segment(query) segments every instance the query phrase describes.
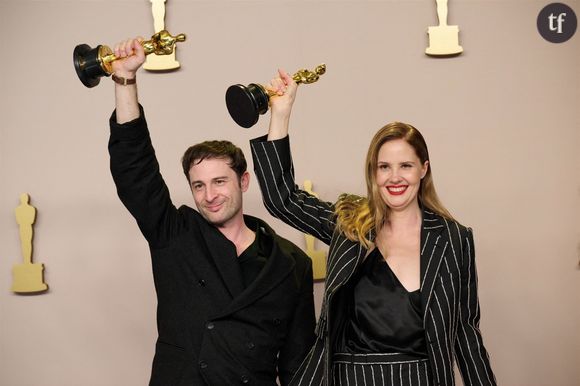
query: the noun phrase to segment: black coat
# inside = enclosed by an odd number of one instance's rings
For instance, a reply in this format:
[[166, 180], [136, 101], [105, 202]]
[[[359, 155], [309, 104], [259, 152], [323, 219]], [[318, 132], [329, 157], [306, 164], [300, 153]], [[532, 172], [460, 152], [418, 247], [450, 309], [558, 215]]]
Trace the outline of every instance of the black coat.
[[183, 206], [178, 209], [172, 204], [168, 190], [161, 176], [142, 110], [141, 118], [118, 126], [114, 113], [110, 120], [111, 132], [109, 147], [112, 173], [120, 199], [135, 218], [150, 247], [154, 279], [158, 302], [157, 313], [158, 334], [150, 384], [162, 386], [180, 385], [274, 385], [278, 374], [283, 385], [287, 384], [314, 340], [314, 311], [311, 261], [297, 246], [278, 236], [264, 221], [245, 215], [246, 225], [274, 241], [270, 255], [258, 277], [245, 290], [234, 244], [192, 208]]

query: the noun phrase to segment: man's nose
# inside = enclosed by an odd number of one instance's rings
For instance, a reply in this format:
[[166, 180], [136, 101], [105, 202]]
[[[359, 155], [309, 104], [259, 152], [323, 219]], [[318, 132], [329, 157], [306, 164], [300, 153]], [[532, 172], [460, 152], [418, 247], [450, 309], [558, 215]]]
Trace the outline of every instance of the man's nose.
[[214, 200], [217, 195], [217, 193], [213, 187], [209, 186], [205, 189], [205, 200], [208, 202], [210, 202]]

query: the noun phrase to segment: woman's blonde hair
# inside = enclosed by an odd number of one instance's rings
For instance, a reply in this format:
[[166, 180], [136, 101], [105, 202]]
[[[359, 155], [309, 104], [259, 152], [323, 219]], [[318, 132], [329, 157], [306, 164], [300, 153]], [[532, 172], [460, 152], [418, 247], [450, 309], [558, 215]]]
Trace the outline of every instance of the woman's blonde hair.
[[[341, 195], [335, 206], [335, 212], [337, 216], [337, 223], [339, 230], [345, 234], [348, 239], [359, 242], [368, 247], [371, 242], [371, 233], [380, 230], [387, 219], [389, 214], [389, 209], [380, 195], [376, 180], [377, 162], [380, 149], [384, 143], [397, 139], [402, 139], [412, 146], [422, 164], [429, 160], [427, 145], [421, 133], [411, 125], [399, 122], [392, 122], [380, 129], [371, 140], [365, 162], [365, 173], [367, 189], [367, 198], [351, 195]], [[418, 195], [419, 204], [424, 208], [452, 220], [453, 218], [449, 212], [440, 201], [435, 190], [431, 169], [431, 163], [429, 162], [427, 171], [420, 184]]]

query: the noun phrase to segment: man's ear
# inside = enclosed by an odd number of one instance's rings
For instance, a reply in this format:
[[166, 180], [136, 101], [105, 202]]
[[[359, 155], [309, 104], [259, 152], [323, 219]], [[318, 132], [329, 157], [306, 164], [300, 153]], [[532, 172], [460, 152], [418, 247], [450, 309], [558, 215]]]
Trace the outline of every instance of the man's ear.
[[241, 190], [242, 192], [246, 192], [248, 190], [250, 181], [250, 175], [248, 171], [245, 171], [240, 178], [240, 184]]

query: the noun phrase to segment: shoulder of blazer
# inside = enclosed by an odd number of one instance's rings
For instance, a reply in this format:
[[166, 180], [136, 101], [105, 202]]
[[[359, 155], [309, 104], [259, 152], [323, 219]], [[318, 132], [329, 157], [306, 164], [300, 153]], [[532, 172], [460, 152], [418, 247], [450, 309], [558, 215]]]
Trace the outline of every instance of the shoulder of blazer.
[[[464, 251], [469, 238], [472, 233], [472, 229], [458, 222], [458, 221], [449, 219], [437, 214], [431, 212], [425, 211], [426, 213], [430, 213], [430, 217], [431, 216], [438, 219], [441, 224], [443, 224], [445, 230], [444, 231], [455, 250]], [[464, 258], [463, 253], [459, 254]]]
[[439, 225], [443, 225], [447, 230], [451, 238], [457, 235], [464, 237], [466, 236], [468, 232], [471, 232], [471, 228], [461, 224], [458, 221], [446, 218], [428, 209], [424, 209], [423, 213], [426, 226], [428, 222]]

